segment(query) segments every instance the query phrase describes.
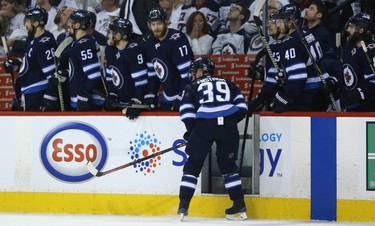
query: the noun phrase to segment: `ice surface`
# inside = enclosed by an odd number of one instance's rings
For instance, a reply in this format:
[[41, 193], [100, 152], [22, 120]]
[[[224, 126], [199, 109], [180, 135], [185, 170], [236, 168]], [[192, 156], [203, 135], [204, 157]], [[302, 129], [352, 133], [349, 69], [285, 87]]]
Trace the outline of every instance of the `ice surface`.
[[174, 225], [189, 226], [225, 225], [258, 226], [291, 225], [292, 226], [315, 225], [357, 225], [355, 226], [375, 225], [374, 223], [325, 222], [319, 221], [292, 221], [270, 220], [256, 220], [250, 219], [243, 221], [230, 221], [225, 219], [213, 218], [201, 218], [186, 216], [183, 222], [180, 222], [180, 216], [176, 214], [176, 216], [135, 216], [113, 215], [92, 215], [70, 214], [41, 214], [19, 213], [0, 213], [0, 226], [152, 226], [170, 226]]

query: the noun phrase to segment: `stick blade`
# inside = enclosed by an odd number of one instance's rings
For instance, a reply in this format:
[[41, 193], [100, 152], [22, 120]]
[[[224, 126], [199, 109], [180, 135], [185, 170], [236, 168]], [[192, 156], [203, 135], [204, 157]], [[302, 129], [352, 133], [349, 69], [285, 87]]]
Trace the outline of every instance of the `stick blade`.
[[92, 162], [88, 161], [86, 165], [87, 170], [92, 174], [92, 175], [97, 176], [99, 172], [100, 171], [96, 169]]

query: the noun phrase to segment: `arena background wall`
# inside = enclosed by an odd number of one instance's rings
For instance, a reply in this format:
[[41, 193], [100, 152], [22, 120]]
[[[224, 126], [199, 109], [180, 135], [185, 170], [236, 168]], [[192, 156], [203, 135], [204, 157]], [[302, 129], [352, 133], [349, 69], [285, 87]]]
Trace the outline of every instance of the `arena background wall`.
[[[92, 178], [85, 167], [87, 159], [93, 160], [98, 169], [107, 170], [151, 153], [168, 148], [183, 141], [182, 136], [185, 130], [176, 113], [145, 113], [135, 121], [130, 121], [119, 113], [94, 112], [86, 113], [28, 113], [0, 112], [1, 135], [0, 140], [0, 212], [32, 212], [139, 215], [175, 215], [178, 204], [178, 191], [183, 164], [187, 157], [182, 147], [145, 163], [136, 165], [103, 177]], [[291, 113], [279, 114], [264, 113], [251, 119], [260, 121], [259, 133], [260, 173], [260, 193], [246, 196], [249, 217], [257, 219], [284, 219], [374, 222], [375, 210], [374, 198], [375, 182], [375, 114], [367, 113], [360, 114], [346, 113], [295, 114]], [[224, 217], [224, 211], [231, 203], [226, 195], [203, 194], [199, 188], [191, 204], [190, 216]], [[251, 122], [249, 129], [255, 124]]]

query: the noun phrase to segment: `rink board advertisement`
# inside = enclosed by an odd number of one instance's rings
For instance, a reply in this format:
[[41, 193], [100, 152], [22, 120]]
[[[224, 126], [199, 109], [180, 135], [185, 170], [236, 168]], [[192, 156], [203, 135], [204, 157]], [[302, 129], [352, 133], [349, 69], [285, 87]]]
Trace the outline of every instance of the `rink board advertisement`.
[[1, 156], [7, 156], [7, 158], [1, 158], [1, 166], [5, 168], [0, 171], [0, 176], [7, 179], [0, 181], [0, 189], [8, 191], [22, 191], [86, 192], [145, 194], [177, 194], [182, 173], [182, 167], [187, 158], [183, 147], [134, 165], [106, 176], [96, 178], [87, 171], [86, 164], [90, 160], [98, 170], [105, 171], [165, 149], [169, 148], [183, 142], [182, 135], [185, 127], [178, 117], [141, 117], [135, 121], [131, 121], [124, 117], [103, 116], [99, 117], [94, 116], [68, 117], [42, 117], [0, 117], [0, 122], [3, 131], [7, 131], [8, 136], [1, 136]]
[[[92, 177], [84, 166], [89, 159], [99, 171], [108, 170], [158, 151], [169, 148], [181, 142], [185, 127], [178, 116], [141, 116], [135, 122], [119, 115], [97, 114], [99, 115], [82, 115], [50, 116], [46, 115], [22, 116], [0, 116], [1, 131], [0, 142], [0, 207], [2, 211], [59, 212], [166, 215], [175, 214], [178, 203], [178, 194], [183, 165], [186, 160], [185, 148], [179, 148], [146, 162], [132, 166], [102, 177]], [[375, 177], [374, 157], [375, 149], [375, 116], [346, 115], [337, 117], [331, 114], [300, 115], [276, 114], [260, 114], [259, 142], [260, 194], [255, 196], [246, 196], [249, 217], [257, 219], [288, 219], [348, 221], [374, 221], [375, 211]], [[226, 206], [231, 204], [227, 196], [201, 194], [199, 178], [196, 195], [188, 215], [222, 217]], [[43, 206], [34, 205], [42, 200]], [[48, 204], [57, 201], [59, 205]]]

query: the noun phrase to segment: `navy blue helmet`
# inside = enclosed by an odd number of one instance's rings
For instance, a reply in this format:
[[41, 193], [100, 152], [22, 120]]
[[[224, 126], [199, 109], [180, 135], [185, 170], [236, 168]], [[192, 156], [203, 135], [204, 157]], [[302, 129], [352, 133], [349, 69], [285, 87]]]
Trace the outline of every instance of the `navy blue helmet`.
[[152, 8], [149, 13], [148, 18], [148, 22], [162, 20], [160, 21], [164, 21], [168, 18], [167, 17], [166, 13], [164, 9], [160, 7], [154, 7], [156, 8]]
[[37, 6], [38, 7], [30, 8], [28, 9], [25, 15], [25, 18], [29, 19], [31, 22], [38, 21], [40, 25], [44, 27], [46, 24], [48, 20], [48, 13], [44, 8]]
[[287, 4], [279, 9], [274, 17], [276, 18], [274, 19], [288, 19], [299, 20], [301, 17], [301, 13], [299, 9], [293, 4]]
[[90, 26], [92, 23], [92, 18], [89, 13], [88, 11], [79, 9], [80, 10], [75, 10], [70, 16], [70, 21], [71, 19], [73, 24], [78, 23], [80, 24], [80, 28], [83, 30], [87, 30]]
[[359, 13], [357, 13], [350, 17], [347, 22], [345, 28], [346, 26], [346, 29], [349, 24], [350, 23], [354, 24], [356, 27], [360, 28], [364, 28], [365, 30], [365, 32], [371, 32], [371, 19], [369, 15], [361, 12]]
[[109, 28], [113, 33], [114, 36], [116, 33], [120, 33], [121, 37], [121, 38], [126, 40], [129, 38], [133, 31], [132, 27], [132, 23], [127, 19], [119, 18], [120, 19], [116, 19], [110, 23]]
[[201, 68], [203, 72], [203, 76], [207, 75], [213, 75], [215, 69], [215, 65], [213, 61], [204, 56], [200, 56], [191, 63], [189, 70], [189, 77], [191, 80], [195, 80], [195, 76], [197, 69]]

